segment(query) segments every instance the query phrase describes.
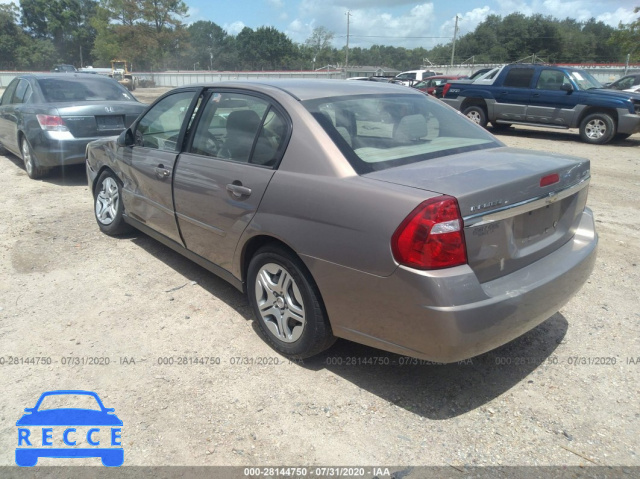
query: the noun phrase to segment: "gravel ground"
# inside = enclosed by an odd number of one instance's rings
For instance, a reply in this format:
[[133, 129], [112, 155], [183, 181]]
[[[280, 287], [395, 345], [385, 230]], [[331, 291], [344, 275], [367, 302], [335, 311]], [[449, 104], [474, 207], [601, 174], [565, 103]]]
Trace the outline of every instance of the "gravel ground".
[[[13, 465], [17, 422], [25, 407], [33, 407], [41, 392], [56, 389], [82, 389], [96, 391], [124, 422], [122, 433], [126, 465], [433, 465], [446, 466], [501, 465], [640, 466], [639, 383], [640, 370], [638, 293], [640, 237], [638, 222], [638, 198], [640, 191], [640, 134], [618, 143], [602, 146], [581, 144], [576, 131], [517, 130], [497, 135], [509, 146], [578, 155], [592, 160], [592, 182], [588, 204], [595, 212], [600, 240], [599, 258], [591, 279], [563, 309], [533, 331], [503, 347], [459, 365], [404, 365], [401, 357], [341, 340], [324, 355], [294, 365], [272, 351], [258, 336], [246, 299], [236, 289], [141, 233], [117, 239], [102, 235], [96, 227], [83, 167], [68, 168], [43, 181], [29, 180], [18, 157], [0, 156], [4, 173], [0, 178], [0, 398], [0, 465]], [[40, 459], [39, 465], [99, 464], [99, 459]], [[151, 101], [162, 89], [136, 90], [142, 101]], [[88, 358], [105, 358], [109, 365], [79, 364]], [[51, 358], [51, 363], [30, 364], [28, 358]], [[188, 358], [209, 358], [209, 364], [193, 364]]]

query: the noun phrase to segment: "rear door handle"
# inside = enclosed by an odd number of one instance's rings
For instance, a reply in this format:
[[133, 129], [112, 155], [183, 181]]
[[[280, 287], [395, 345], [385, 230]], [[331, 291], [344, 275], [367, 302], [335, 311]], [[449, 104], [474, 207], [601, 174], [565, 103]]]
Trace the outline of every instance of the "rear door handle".
[[243, 196], [250, 196], [252, 192], [250, 188], [243, 186], [240, 184], [231, 183], [233, 184], [227, 184], [226, 187], [227, 191], [231, 192], [233, 196], [239, 198]]
[[171, 171], [170, 170], [166, 168], [162, 164], [157, 166], [154, 170], [157, 176], [162, 179], [169, 177], [171, 175]]

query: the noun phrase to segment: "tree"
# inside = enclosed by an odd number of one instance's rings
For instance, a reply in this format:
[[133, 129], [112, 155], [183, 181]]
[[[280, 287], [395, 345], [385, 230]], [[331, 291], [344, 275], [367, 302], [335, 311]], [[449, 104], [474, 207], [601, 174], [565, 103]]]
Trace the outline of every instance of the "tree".
[[219, 69], [224, 68], [230, 48], [230, 41], [226, 31], [212, 21], [197, 21], [187, 27], [187, 31], [189, 40], [189, 63], [194, 64], [199, 64], [202, 69]]
[[330, 63], [331, 52], [331, 43], [334, 37], [334, 33], [328, 30], [323, 26], [315, 27], [310, 37], [305, 40], [305, 45], [308, 49], [312, 57], [313, 68], [315, 69], [316, 62], [321, 65]]
[[[618, 45], [621, 51], [624, 55], [629, 54], [631, 58], [631, 61], [640, 61], [640, 48], [638, 48], [640, 44], [640, 15], [635, 21], [625, 25], [620, 23], [617, 30], [612, 35], [608, 43], [612, 45]], [[637, 14], [640, 13], [640, 7], [636, 7], [633, 12]]]
[[54, 57], [50, 59], [51, 62], [62, 61], [75, 64], [81, 66], [85, 53], [87, 57], [92, 48], [96, 33], [91, 26], [90, 19], [95, 13], [97, 3], [93, 0], [21, 0], [23, 26], [35, 39], [48, 39], [52, 41], [57, 53]]

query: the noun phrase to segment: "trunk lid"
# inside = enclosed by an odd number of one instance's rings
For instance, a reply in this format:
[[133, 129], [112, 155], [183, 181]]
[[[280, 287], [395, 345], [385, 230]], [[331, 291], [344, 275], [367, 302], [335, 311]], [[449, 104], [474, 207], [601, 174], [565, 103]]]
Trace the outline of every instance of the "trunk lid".
[[90, 138], [116, 135], [129, 126], [145, 108], [144, 104], [129, 101], [123, 102], [97, 102], [93, 101], [88, 103], [78, 102], [71, 106], [67, 103], [51, 104], [57, 109], [65, 124], [73, 136], [77, 138]]
[[[511, 148], [500, 148], [444, 157], [366, 174], [367, 178], [453, 196], [457, 198], [464, 221], [464, 231], [469, 263], [481, 282], [489, 281], [517, 270], [547, 255], [564, 244], [573, 237], [586, 203], [590, 164], [588, 160], [548, 153], [541, 153]], [[558, 174], [558, 181], [548, 186], [540, 187], [541, 178]]]

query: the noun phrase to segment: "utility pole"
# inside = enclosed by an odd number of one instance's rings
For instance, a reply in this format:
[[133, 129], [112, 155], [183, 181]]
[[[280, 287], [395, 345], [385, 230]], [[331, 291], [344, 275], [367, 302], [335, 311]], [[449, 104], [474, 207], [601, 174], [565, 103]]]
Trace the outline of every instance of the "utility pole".
[[346, 12], [347, 20], [347, 30], [346, 45], [346, 49], [345, 70], [345, 74], [347, 74], [346, 70], [348, 66], [349, 52], [349, 46], [350, 26], [350, 16], [353, 16], [352, 15], [349, 10]]
[[458, 29], [458, 15], [456, 15], [455, 19], [455, 23], [453, 41], [452, 51], [451, 58], [451, 66], [453, 66], [454, 62], [455, 48], [457, 35]]

